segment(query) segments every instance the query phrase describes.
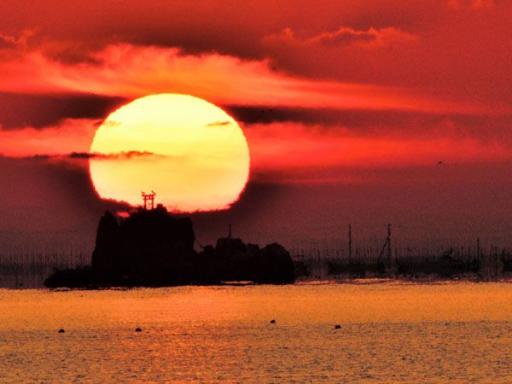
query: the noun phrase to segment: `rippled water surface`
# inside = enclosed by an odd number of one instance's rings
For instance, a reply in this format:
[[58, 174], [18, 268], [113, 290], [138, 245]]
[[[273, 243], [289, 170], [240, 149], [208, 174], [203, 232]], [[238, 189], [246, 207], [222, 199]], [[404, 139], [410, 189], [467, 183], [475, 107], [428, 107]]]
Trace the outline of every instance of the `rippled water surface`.
[[[43, 290], [0, 290], [0, 383], [126, 383], [130, 382], [283, 383], [291, 382], [432, 383], [512, 383], [512, 284], [477, 284], [465, 283], [418, 285], [389, 283], [353, 284], [225, 287], [188, 287], [157, 289], [52, 292]], [[334, 329], [334, 324], [340, 324], [342, 329]], [[134, 332], [139, 326], [143, 332]], [[57, 333], [61, 327], [66, 333]]]

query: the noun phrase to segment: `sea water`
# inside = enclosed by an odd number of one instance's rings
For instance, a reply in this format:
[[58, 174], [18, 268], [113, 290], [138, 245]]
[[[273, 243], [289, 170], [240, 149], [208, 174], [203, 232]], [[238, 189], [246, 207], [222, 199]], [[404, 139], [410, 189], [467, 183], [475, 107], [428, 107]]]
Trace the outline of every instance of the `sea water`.
[[512, 283], [459, 283], [415, 284], [369, 281], [349, 284], [302, 284], [287, 286], [236, 286], [86, 291], [0, 290], [0, 383], [358, 383], [512, 383]]

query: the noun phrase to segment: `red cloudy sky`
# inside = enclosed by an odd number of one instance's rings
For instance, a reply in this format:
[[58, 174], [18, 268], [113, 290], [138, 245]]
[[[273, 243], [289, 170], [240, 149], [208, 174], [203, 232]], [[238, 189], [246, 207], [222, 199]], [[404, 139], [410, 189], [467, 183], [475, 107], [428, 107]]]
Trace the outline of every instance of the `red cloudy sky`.
[[0, 246], [9, 249], [23, 241], [29, 249], [55, 246], [89, 251], [99, 213], [112, 204], [100, 201], [90, 185], [85, 161], [71, 153], [88, 151], [96, 127], [117, 106], [143, 95], [165, 92], [187, 93], [204, 98], [224, 108], [240, 122], [250, 146], [252, 179], [240, 202], [227, 212], [197, 215], [198, 239], [208, 241], [223, 233], [230, 221], [240, 236], [256, 242], [281, 241], [288, 245], [314, 241], [343, 241], [346, 224], [352, 223], [359, 240], [381, 239], [385, 223], [394, 223], [396, 238], [404, 244], [468, 243], [478, 236], [488, 243], [505, 244], [512, 229], [512, 130], [512, 38], [512, 3], [498, 0], [381, 1], [233, 1], [42, 1], [4, 0], [0, 12], [0, 210]]

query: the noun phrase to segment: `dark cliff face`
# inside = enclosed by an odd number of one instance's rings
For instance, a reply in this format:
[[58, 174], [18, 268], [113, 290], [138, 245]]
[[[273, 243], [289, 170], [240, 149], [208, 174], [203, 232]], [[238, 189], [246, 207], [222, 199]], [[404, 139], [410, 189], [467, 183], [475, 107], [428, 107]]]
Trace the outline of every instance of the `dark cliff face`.
[[119, 254], [120, 227], [114, 215], [107, 211], [101, 218], [97, 229], [96, 242], [92, 257], [92, 267], [97, 270], [106, 271], [114, 270], [118, 266], [120, 253]]
[[178, 282], [190, 273], [195, 256], [194, 245], [195, 238], [192, 223], [189, 218], [177, 218], [169, 214], [163, 207], [152, 210], [140, 210], [132, 214], [126, 219], [117, 220], [109, 211], [101, 218], [98, 228], [96, 244], [92, 259], [92, 269], [99, 273], [139, 282], [153, 281], [158, 284], [162, 282]]

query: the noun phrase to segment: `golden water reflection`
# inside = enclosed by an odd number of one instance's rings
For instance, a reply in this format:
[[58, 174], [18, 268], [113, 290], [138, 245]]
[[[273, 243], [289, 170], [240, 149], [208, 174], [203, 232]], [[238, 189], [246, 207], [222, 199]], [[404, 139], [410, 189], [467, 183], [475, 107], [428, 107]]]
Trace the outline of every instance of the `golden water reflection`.
[[[460, 283], [425, 285], [380, 283], [366, 284], [225, 287], [187, 287], [160, 289], [137, 289], [125, 291], [86, 291], [52, 292], [41, 290], [0, 290], [0, 382], [210, 382], [413, 382], [512, 382], [512, 285]], [[56, 333], [59, 328], [65, 328], [65, 334]], [[334, 330], [334, 324], [340, 324], [342, 329]], [[135, 333], [135, 327], [141, 327], [143, 332]]]

